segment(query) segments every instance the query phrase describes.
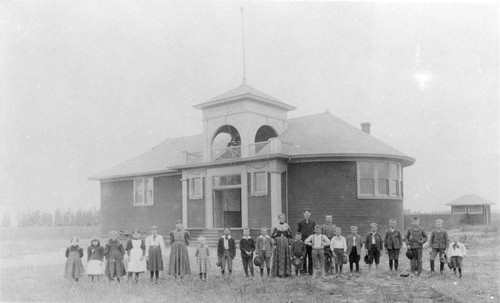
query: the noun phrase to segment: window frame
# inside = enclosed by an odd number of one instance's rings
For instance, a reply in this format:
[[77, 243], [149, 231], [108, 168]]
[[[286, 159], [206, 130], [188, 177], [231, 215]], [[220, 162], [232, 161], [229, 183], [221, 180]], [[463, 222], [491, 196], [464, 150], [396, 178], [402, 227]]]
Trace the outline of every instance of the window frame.
[[[204, 186], [203, 177], [191, 177], [193, 178], [189, 178], [189, 199], [192, 200], [198, 200], [203, 199]], [[195, 185], [195, 180], [199, 180], [198, 179], [200, 180], [200, 192], [198, 195], [195, 191], [195, 188], [194, 183]]]
[[[266, 171], [254, 171], [252, 172], [251, 173], [251, 188], [250, 192], [251, 196], [267, 196], [268, 194], [269, 189], [268, 188], [268, 172]], [[256, 176], [257, 174], [261, 174], [263, 173], [265, 177], [264, 183], [265, 185], [265, 190], [260, 190], [260, 191], [256, 189], [257, 182], [256, 181]]]
[[[483, 206], [481, 205], [470, 205], [468, 206], [467, 207], [467, 213], [470, 214], [483, 214]], [[471, 207], [480, 207], [480, 212], [471, 212]]]
[[[154, 177], [142, 177], [138, 178], [134, 178], [133, 181], [133, 203], [134, 207], [153, 206], [154, 204]], [[136, 193], [138, 192], [137, 188], [139, 180], [142, 180], [144, 188], [143, 187], [142, 194], [142, 202], [138, 202], [136, 198]], [[152, 193], [151, 198], [151, 202], [147, 202], [147, 194], [149, 190], [148, 184], [150, 184]]]
[[[463, 214], [467, 214], [468, 208], [467, 206], [461, 205], [456, 205], [452, 206], [452, 214], [458, 214], [462, 215]], [[463, 207], [463, 212], [457, 212], [456, 209], [458, 207]]]
[[[396, 162], [388, 161], [362, 160], [356, 161], [357, 171], [357, 199], [392, 199], [396, 200], [403, 199], [403, 170], [401, 164]], [[372, 190], [373, 194], [361, 193], [361, 179], [368, 179], [373, 181], [373, 186]], [[362, 163], [371, 163], [371, 178], [365, 177], [366, 176], [361, 177], [361, 167]], [[387, 178], [379, 179], [379, 172], [378, 168], [382, 164], [387, 165], [388, 173]], [[388, 180], [387, 189], [387, 194], [379, 194], [379, 180]], [[397, 194], [392, 196], [391, 192], [391, 182], [397, 182]], [[391, 176], [391, 165], [396, 165], [396, 170], [397, 174], [396, 178], [392, 178], [395, 176]]]

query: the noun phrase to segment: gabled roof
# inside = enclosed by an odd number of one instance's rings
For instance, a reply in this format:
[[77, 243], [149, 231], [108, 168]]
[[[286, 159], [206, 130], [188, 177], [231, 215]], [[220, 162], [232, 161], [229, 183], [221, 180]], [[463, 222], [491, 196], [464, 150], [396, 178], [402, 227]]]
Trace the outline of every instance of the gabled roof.
[[288, 111], [296, 109], [296, 107], [287, 104], [254, 88], [250, 86], [244, 81], [241, 85], [234, 89], [222, 94], [215, 97], [205, 102], [197, 104], [193, 106], [196, 109], [202, 109], [208, 107], [215, 106], [221, 104], [235, 101], [240, 100], [244, 98], [249, 98], [259, 102], [278, 107]]
[[396, 149], [388, 145], [344, 121], [328, 112], [324, 113], [301, 117], [289, 120], [288, 127], [279, 137], [284, 144], [282, 149], [283, 153], [291, 156], [301, 156], [301, 157], [322, 155], [327, 156], [357, 157], [361, 156], [366, 157], [383, 157], [400, 159], [405, 166], [413, 164], [415, 160]]
[[475, 194], [469, 194], [463, 196], [448, 203], [445, 205], [453, 206], [474, 205], [494, 205], [495, 203], [486, 199], [483, 198]]
[[112, 179], [116, 178], [152, 174], [174, 172], [168, 168], [183, 163], [183, 151], [197, 152], [203, 150], [203, 142], [204, 142], [202, 134], [197, 135], [165, 140], [165, 141], [154, 147], [149, 151], [134, 158], [113, 167], [97, 175], [91, 177], [90, 179], [97, 180]]

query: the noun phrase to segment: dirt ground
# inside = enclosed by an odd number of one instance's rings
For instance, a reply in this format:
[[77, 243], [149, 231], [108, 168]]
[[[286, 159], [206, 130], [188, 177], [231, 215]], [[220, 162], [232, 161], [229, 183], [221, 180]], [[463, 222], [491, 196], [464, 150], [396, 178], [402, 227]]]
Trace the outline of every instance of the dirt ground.
[[[60, 238], [51, 239], [41, 238], [18, 240], [0, 236], [0, 301], [5, 302], [17, 301], [22, 302], [90, 302], [114, 300], [122, 302], [151, 302], [155, 301], [178, 302], [374, 302], [500, 302], [499, 283], [500, 263], [497, 258], [500, 247], [498, 233], [464, 232], [458, 230], [449, 232], [465, 235], [469, 243], [468, 253], [464, 260], [463, 278], [458, 280], [448, 268], [443, 275], [429, 276], [428, 249], [424, 251], [424, 273], [419, 277], [404, 278], [397, 275], [389, 276], [387, 255], [382, 256], [379, 274], [368, 274], [366, 264], [361, 264], [361, 277], [352, 277], [336, 278], [329, 274], [326, 279], [309, 277], [271, 278], [263, 277], [245, 278], [239, 255], [234, 259], [234, 272], [231, 279], [221, 277], [220, 270], [216, 266], [215, 248], [211, 249], [211, 266], [208, 282], [204, 284], [198, 279], [194, 255], [195, 247], [189, 247], [190, 259], [193, 275], [177, 281], [161, 272], [159, 285], [150, 284], [148, 274], [142, 274], [138, 284], [128, 283], [125, 278], [120, 284], [103, 279], [93, 283], [86, 278], [74, 285], [63, 277], [65, 260], [64, 253], [69, 240]], [[400, 269], [409, 268], [409, 261], [402, 251], [400, 262]], [[89, 244], [89, 238], [81, 240], [81, 246], [85, 249]]]

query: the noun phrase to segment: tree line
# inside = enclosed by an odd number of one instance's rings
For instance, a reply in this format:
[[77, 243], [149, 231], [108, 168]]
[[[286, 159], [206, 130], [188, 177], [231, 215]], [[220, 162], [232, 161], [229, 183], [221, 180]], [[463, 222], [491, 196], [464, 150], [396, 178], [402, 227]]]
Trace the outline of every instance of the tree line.
[[[28, 227], [32, 226], [37, 227], [48, 226], [46, 227], [57, 226], [96, 226], [100, 225], [100, 210], [96, 209], [85, 210], [81, 209], [75, 210], [68, 209], [68, 210], [57, 209], [52, 212], [37, 210], [33, 210], [22, 212], [16, 214], [17, 224], [18, 227]], [[9, 213], [3, 213], [1, 220], [1, 227], [7, 227], [12, 225], [12, 215]]]

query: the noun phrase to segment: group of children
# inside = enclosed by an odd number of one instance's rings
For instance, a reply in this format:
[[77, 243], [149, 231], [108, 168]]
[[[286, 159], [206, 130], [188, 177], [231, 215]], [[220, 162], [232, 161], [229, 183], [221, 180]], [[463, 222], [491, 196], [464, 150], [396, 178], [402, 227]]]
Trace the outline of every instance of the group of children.
[[[97, 238], [93, 238], [87, 250], [87, 266], [86, 273], [92, 280], [104, 274], [110, 281], [115, 280], [119, 282], [122, 277], [127, 276], [129, 281], [133, 279], [137, 283], [140, 273], [150, 271], [150, 281], [157, 283], [159, 278], [159, 271], [164, 270], [164, 259], [166, 255], [164, 240], [162, 236], [158, 234], [158, 226], [151, 226], [151, 233], [146, 239], [142, 239], [139, 230], [133, 230], [132, 238], [127, 241], [125, 247], [120, 241], [118, 232], [112, 230], [109, 234], [109, 239], [105, 246], [101, 246], [100, 242]], [[182, 228], [182, 222], [177, 221], [175, 230], [170, 235], [171, 252], [168, 273], [176, 277], [183, 277], [191, 274], [187, 247], [189, 243], [189, 233]], [[83, 249], [79, 247], [79, 238], [73, 237], [70, 245], [66, 251], [66, 258], [65, 277], [76, 282], [84, 275], [85, 271], [81, 260], [83, 256]], [[198, 252], [201, 258], [204, 252]], [[208, 247], [206, 253], [208, 257]]]
[[[378, 232], [378, 226], [375, 222], [370, 225], [371, 230], [364, 238], [358, 234], [358, 226], [351, 226], [348, 237], [343, 237], [341, 228], [334, 226], [326, 229], [334, 232], [325, 233], [325, 226], [314, 225], [314, 233], [304, 238], [300, 232], [295, 233], [294, 239], [287, 243], [288, 253], [273, 256], [277, 241], [269, 236], [265, 227], [261, 228], [261, 234], [255, 241], [250, 235], [250, 230], [245, 228], [239, 245], [243, 269], [247, 277], [254, 276], [254, 264], [260, 268], [260, 276], [264, 276], [264, 267], [269, 277], [272, 261], [294, 266], [296, 276], [304, 274], [309, 266], [312, 268], [311, 276], [316, 277], [318, 271], [325, 277], [325, 272], [334, 271], [336, 277], [342, 277], [343, 265], [349, 263], [349, 276], [355, 275], [359, 278], [361, 254], [364, 246], [365, 254], [364, 260], [368, 265], [368, 271], [372, 271], [372, 264], [375, 264], [375, 272], [379, 270], [380, 257], [384, 250], [389, 259], [389, 267], [391, 274], [398, 271], [400, 251], [406, 243], [407, 249], [406, 255], [411, 261], [411, 272], [418, 276], [422, 271], [422, 255], [423, 245], [429, 238], [423, 228], [419, 226], [419, 219], [414, 217], [404, 236], [396, 227], [396, 220], [391, 219], [384, 238]], [[104, 273], [111, 280], [115, 279], [119, 282], [120, 278], [128, 274], [128, 279], [137, 282], [141, 272], [149, 271], [151, 282], [158, 281], [159, 271], [163, 270], [163, 260], [165, 256], [165, 247], [163, 237], [158, 234], [158, 227], [152, 226], [150, 235], [143, 241], [140, 237], [140, 232], [136, 229], [132, 234], [132, 239], [128, 240], [124, 248], [118, 239], [118, 233], [114, 231], [109, 233], [109, 240], [103, 248], [97, 238], [92, 239], [87, 251], [87, 273], [93, 281]], [[461, 279], [462, 275], [462, 260], [466, 253], [466, 248], [454, 235], [451, 242], [441, 220], [436, 220], [436, 227], [431, 233], [429, 241], [430, 251], [430, 265], [431, 275], [435, 274], [435, 259], [439, 255], [441, 274], [447, 264]], [[168, 274], [181, 278], [191, 273], [187, 248], [189, 244], [189, 233], [182, 228], [182, 222], [176, 221], [176, 229], [170, 233], [171, 250]], [[219, 239], [217, 247], [217, 266], [220, 266], [222, 275], [231, 275], [233, 270], [233, 260], [236, 255], [236, 244], [229, 228], [225, 228], [223, 236]], [[74, 237], [66, 251], [67, 262], [64, 277], [77, 281], [84, 273], [82, 261], [83, 249], [78, 246], [78, 239]], [[195, 251], [196, 265], [201, 280], [206, 281], [210, 264], [209, 260], [210, 252], [204, 237], [198, 237], [199, 245]], [[312, 255], [312, 263], [306, 267], [308, 247]], [[327, 216], [327, 225], [331, 220], [331, 216]], [[328, 263], [325, 258], [331, 258]]]

